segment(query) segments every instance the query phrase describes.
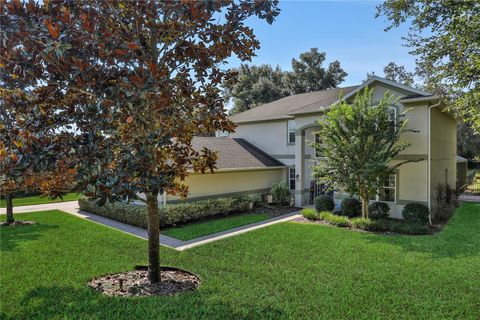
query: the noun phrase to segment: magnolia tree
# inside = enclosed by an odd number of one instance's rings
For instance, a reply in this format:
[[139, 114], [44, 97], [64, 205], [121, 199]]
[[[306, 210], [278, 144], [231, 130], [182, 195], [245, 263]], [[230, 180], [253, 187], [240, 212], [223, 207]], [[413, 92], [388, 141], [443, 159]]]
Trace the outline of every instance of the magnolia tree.
[[[61, 139], [61, 134], [48, 134], [48, 130], [44, 130], [41, 110], [36, 109], [39, 114], [36, 121], [28, 121], [24, 116], [29, 112], [35, 112], [29, 108], [35, 106], [23, 90], [0, 88], [0, 190], [6, 201], [6, 221], [4, 225], [11, 225], [15, 223], [12, 198], [18, 191], [35, 191], [51, 197], [61, 196], [70, 190], [74, 183], [75, 171], [71, 168], [67, 168], [65, 159], [56, 155], [55, 150], [57, 144], [55, 139]], [[36, 169], [41, 162], [50, 164], [41, 171]]]
[[362, 92], [358, 93], [351, 104], [342, 101], [331, 109], [319, 122], [320, 129], [317, 133], [321, 138], [321, 142], [314, 145], [325, 158], [313, 169], [318, 180], [332, 187], [360, 197], [362, 204], [362, 217], [368, 218], [368, 203], [371, 198], [376, 195], [382, 186], [385, 178], [394, 173], [402, 165], [413, 160], [403, 161], [393, 164], [392, 162], [399, 153], [407, 148], [410, 144], [400, 141], [400, 136], [406, 132], [416, 132], [406, 128], [406, 121], [403, 114], [397, 116], [394, 110], [395, 102], [392, 96], [387, 93], [375, 106], [373, 99], [373, 90], [366, 88]]
[[203, 172], [214, 169], [216, 154], [206, 149], [199, 151], [193, 150], [191, 143], [194, 134], [207, 134], [216, 130], [233, 131], [234, 125], [226, 117], [219, 85], [233, 76], [222, 67], [232, 55], [243, 61], [250, 60], [259, 44], [251, 28], [245, 25], [245, 20], [255, 15], [271, 24], [279, 12], [276, 1], [243, 0], [239, 1], [72, 1], [46, 1], [42, 3], [13, 1], [2, 2], [1, 30], [2, 40], [2, 83], [21, 81], [41, 108], [26, 115], [28, 121], [34, 121], [39, 116], [47, 116], [44, 127], [64, 136], [56, 152], [70, 159], [68, 166], [77, 172], [77, 189], [102, 205], [107, 201], [130, 200], [143, 193], [146, 197], [148, 216], [149, 279], [153, 282], [160, 282], [158, 195], [164, 192], [186, 195], [187, 189], [181, 182], [191, 170]]

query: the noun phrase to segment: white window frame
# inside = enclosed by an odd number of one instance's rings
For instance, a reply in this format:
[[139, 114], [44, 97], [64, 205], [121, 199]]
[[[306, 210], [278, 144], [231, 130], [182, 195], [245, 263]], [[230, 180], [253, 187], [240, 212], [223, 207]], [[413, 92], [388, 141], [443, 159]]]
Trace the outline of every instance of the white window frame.
[[380, 198], [380, 194], [377, 194], [375, 197], [375, 201], [379, 201], [387, 203], [396, 203], [397, 199], [397, 175], [395, 174], [391, 174], [393, 175], [389, 175], [394, 177], [394, 185], [393, 187], [387, 186], [383, 186], [380, 188], [387, 189], [393, 189], [394, 193], [394, 199], [393, 201], [389, 201], [381, 200]]
[[396, 128], [397, 122], [397, 108], [395, 106], [391, 106], [390, 108], [389, 106], [389, 110], [393, 110], [393, 117], [392, 121], [394, 124], [395, 131], [397, 130], [397, 126]]
[[[396, 132], [397, 128], [397, 126], [396, 128], [398, 116], [397, 115], [397, 109], [395, 105], [392, 106], [388, 107], [389, 110], [393, 110], [393, 117], [392, 121], [394, 124], [394, 128]], [[373, 105], [372, 108], [374, 108], [378, 107], [378, 105]]]
[[[287, 144], [295, 144], [295, 134], [296, 136], [295, 129], [295, 120], [287, 120]], [[292, 137], [291, 133], [293, 133], [293, 140], [292, 142], [291, 135]]]
[[[295, 167], [289, 167], [288, 170], [288, 185], [290, 190], [294, 190], [295, 190], [296, 180], [296, 176]], [[291, 186], [292, 180], [294, 188], [292, 189]], [[292, 175], [292, 170], [293, 172], [293, 178]]]

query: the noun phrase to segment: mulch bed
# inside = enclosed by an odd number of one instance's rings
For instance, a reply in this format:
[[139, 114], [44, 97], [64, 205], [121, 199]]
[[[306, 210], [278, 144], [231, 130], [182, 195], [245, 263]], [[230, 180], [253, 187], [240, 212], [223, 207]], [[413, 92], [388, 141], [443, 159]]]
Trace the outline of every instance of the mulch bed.
[[175, 295], [184, 292], [196, 290], [200, 286], [200, 281], [199, 277], [192, 273], [180, 269], [161, 267], [161, 282], [154, 284], [150, 283], [147, 276], [147, 270], [136, 270], [127, 272], [102, 276], [89, 281], [88, 285], [95, 290], [109, 296], [121, 296], [121, 297], [136, 296]]
[[37, 223], [33, 221], [23, 220], [25, 221], [19, 220], [17, 220], [12, 223], [8, 223], [8, 225], [6, 222], [0, 223], [0, 226], [3, 227], [7, 227], [11, 226], [14, 227], [14, 226], [31, 225], [35, 224]]
[[330, 224], [325, 221], [321, 220], [310, 220], [302, 216], [297, 218], [296, 218], [290, 221], [295, 222], [302, 223], [319, 224], [331, 226]]
[[266, 205], [262, 205], [244, 213], [264, 213], [274, 217], [290, 213], [301, 210], [302, 208], [287, 206], [280, 206]]
[[[388, 235], [394, 235], [413, 236], [417, 236], [414, 234], [397, 233], [392, 231], [370, 231], [349, 227], [338, 227], [331, 224], [325, 221], [321, 220], [310, 220], [302, 216], [291, 220], [293, 222], [311, 224], [319, 224], [328, 226], [336, 228], [347, 229], [358, 232], [371, 233], [375, 234]], [[437, 233], [443, 230], [445, 223], [441, 224], [437, 224], [430, 226], [429, 232], [424, 234], [419, 235], [432, 235]]]

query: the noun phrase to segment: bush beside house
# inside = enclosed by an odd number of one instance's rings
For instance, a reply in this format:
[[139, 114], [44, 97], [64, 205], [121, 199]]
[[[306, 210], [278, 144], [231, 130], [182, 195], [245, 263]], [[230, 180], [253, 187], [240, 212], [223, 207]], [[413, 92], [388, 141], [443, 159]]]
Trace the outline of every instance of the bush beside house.
[[369, 218], [377, 220], [380, 219], [384, 219], [388, 218], [390, 210], [390, 208], [387, 203], [383, 202], [375, 202], [369, 205]]
[[290, 191], [286, 183], [284, 182], [279, 182], [281, 183], [277, 183], [273, 184], [270, 192], [272, 196], [274, 204], [284, 205], [288, 204], [290, 199]]
[[410, 203], [404, 206], [402, 213], [403, 219], [407, 222], [411, 223], [426, 224], [429, 222], [429, 210], [427, 206], [423, 204], [417, 203]]
[[[304, 209], [300, 212], [304, 218], [311, 221], [316, 221], [320, 220], [333, 226], [345, 228], [349, 228], [373, 232], [391, 232], [411, 235], [426, 234], [430, 232], [428, 224], [428, 218], [429, 212], [427, 207], [421, 204], [413, 203], [406, 205], [404, 211], [404, 220], [388, 219], [389, 205], [383, 202], [375, 202], [370, 205], [371, 214], [371, 218], [364, 218], [358, 217], [360, 208], [358, 208], [358, 200], [349, 197], [342, 202], [342, 211], [338, 212], [330, 212], [333, 210], [324, 210], [322, 211], [311, 208]], [[317, 200], [316, 207], [323, 207], [317, 205]]]
[[341, 214], [347, 216], [351, 218], [353, 217], [357, 217], [361, 215], [361, 203], [358, 199], [354, 198], [347, 198], [343, 200], [341, 204]]
[[335, 205], [334, 201], [332, 197], [327, 195], [319, 195], [315, 200], [315, 207], [317, 211], [332, 211], [335, 209]]

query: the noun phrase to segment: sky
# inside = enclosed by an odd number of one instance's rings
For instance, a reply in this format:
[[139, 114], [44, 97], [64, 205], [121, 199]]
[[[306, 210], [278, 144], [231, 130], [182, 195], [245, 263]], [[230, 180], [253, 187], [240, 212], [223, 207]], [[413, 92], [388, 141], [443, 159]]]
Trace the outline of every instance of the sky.
[[[248, 20], [248, 25], [252, 27], [260, 43], [261, 48], [256, 51], [257, 56], [253, 58], [251, 63], [256, 65], [263, 64], [279, 65], [284, 70], [291, 70], [291, 58], [298, 58], [299, 54], [315, 47], [326, 54], [324, 65], [328, 65], [331, 61], [339, 60], [342, 67], [348, 74], [344, 82], [339, 86], [347, 86], [359, 84], [366, 79], [366, 73], [374, 71], [377, 76], [383, 76], [383, 67], [391, 61], [404, 65], [408, 71], [414, 71], [416, 58], [408, 53], [409, 49], [403, 46], [402, 36], [406, 36], [408, 32], [408, 25], [403, 25], [387, 32], [383, 31], [388, 24], [383, 17], [375, 18], [376, 6], [380, 1], [369, 0], [365, 1], [354, 0], [348, 1], [304, 1], [280, 0], [280, 5], [281, 12], [274, 23], [270, 25], [264, 21], [257, 18]], [[241, 63], [237, 58], [231, 58], [228, 66], [235, 67]]]

